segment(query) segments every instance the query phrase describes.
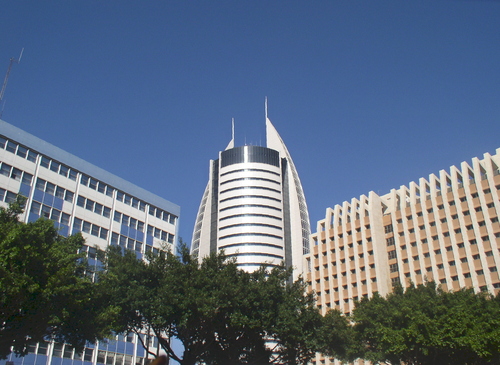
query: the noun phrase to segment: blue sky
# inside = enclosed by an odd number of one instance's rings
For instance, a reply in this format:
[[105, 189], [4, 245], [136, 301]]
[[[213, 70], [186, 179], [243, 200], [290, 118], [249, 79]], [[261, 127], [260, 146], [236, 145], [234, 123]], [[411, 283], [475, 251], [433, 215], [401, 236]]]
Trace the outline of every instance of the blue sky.
[[11, 57], [17, 57], [23, 46], [25, 50], [20, 64], [13, 67], [5, 95], [4, 120], [181, 206], [180, 235], [189, 242], [200, 199], [208, 178], [209, 159], [215, 159], [231, 138], [231, 117], [236, 119], [236, 144], [264, 144], [264, 98], [269, 97], [269, 115], [287, 146], [298, 169], [308, 203], [313, 229], [327, 207], [373, 191], [383, 194], [417, 179], [500, 147], [500, 1], [459, 1], [431, 0], [409, 1], [259, 1], [4, 1], [0, 1], [0, 77], [6, 72]]

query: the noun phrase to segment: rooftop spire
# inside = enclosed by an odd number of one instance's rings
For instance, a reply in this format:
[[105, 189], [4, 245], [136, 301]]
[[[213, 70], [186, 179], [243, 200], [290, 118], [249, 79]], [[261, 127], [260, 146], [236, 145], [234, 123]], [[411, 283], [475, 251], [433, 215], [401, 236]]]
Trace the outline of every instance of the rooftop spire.
[[267, 95], [265, 98], [265, 118], [267, 121], [268, 117], [268, 106]]

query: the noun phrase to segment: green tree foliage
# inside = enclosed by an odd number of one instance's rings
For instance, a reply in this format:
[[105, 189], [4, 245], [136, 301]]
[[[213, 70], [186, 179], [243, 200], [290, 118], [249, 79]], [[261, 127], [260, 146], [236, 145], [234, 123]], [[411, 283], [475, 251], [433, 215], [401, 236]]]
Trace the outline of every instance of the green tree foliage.
[[339, 360], [350, 362], [354, 361], [359, 353], [357, 340], [356, 342], [353, 326], [350, 324], [349, 317], [344, 316], [339, 310], [331, 310], [322, 318], [322, 325], [316, 335], [316, 340], [318, 344], [318, 351], [327, 356], [333, 357]]
[[404, 290], [400, 287], [384, 298], [376, 294], [371, 298], [362, 300], [353, 312], [354, 328], [361, 346], [360, 357], [376, 362], [388, 362], [392, 364], [403, 362], [407, 364], [481, 364], [500, 363], [500, 299], [484, 293], [475, 293], [470, 289], [465, 289], [455, 292], [446, 292], [440, 289], [431, 281], [417, 286], [413, 285]]
[[84, 242], [81, 235], [66, 237], [60, 236], [52, 221], [40, 219], [35, 222], [26, 224], [19, 221], [18, 217], [22, 212], [25, 199], [19, 196], [17, 201], [11, 204], [8, 209], [0, 208], [0, 358], [5, 358], [11, 351], [11, 346], [16, 354], [25, 354], [28, 344], [49, 338], [68, 342], [78, 348], [83, 346], [85, 342], [103, 338], [107, 333], [105, 325], [108, 321], [90, 280], [84, 276], [85, 264], [77, 252]]
[[[320, 322], [320, 316], [314, 305], [313, 297], [305, 295], [305, 287], [302, 281], [289, 283], [291, 271], [282, 266], [269, 271], [264, 268], [253, 273], [248, 273], [238, 269], [236, 264], [222, 254], [212, 255], [203, 259], [201, 263], [190, 255], [185, 247], [181, 248], [179, 257], [167, 252], [149, 256], [146, 261], [137, 260], [133, 252], [122, 253], [120, 248], [112, 247], [107, 251], [106, 271], [102, 273], [99, 282], [120, 311], [114, 327], [117, 332], [131, 332], [139, 333], [145, 329], [152, 331], [159, 339], [160, 344], [170, 357], [184, 365], [189, 365], [202, 362], [208, 364], [306, 364], [315, 353], [314, 334]], [[172, 336], [181, 341], [184, 348], [183, 355], [174, 353], [169, 341]]]

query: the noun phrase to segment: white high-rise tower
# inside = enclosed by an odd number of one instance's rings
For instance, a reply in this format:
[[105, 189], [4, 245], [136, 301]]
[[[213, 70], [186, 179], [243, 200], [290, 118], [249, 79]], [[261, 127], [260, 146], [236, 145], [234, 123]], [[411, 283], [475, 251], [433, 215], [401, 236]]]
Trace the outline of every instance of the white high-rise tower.
[[294, 279], [303, 272], [303, 255], [309, 251], [310, 226], [306, 202], [301, 184], [296, 169], [289, 153], [277, 131], [266, 115], [266, 131], [267, 147], [245, 145], [240, 147], [234, 147], [234, 135], [225, 151], [219, 152], [219, 158], [210, 162], [209, 180], [202, 199], [194, 228], [191, 252], [200, 257], [222, 249], [228, 257], [235, 257], [239, 266], [248, 271], [252, 271], [264, 264], [269, 266], [278, 265], [283, 261], [294, 268]]

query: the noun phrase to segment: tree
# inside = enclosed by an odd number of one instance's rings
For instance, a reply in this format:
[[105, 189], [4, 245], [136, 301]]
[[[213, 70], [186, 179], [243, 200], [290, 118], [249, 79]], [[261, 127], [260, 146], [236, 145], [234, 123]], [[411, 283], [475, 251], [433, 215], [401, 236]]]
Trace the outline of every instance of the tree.
[[6, 358], [12, 349], [17, 354], [25, 354], [29, 343], [41, 341], [48, 338], [67, 342], [80, 349], [85, 342], [103, 338], [107, 335], [106, 314], [99, 302], [99, 296], [94, 294], [92, 282], [84, 275], [86, 266], [78, 252], [85, 241], [80, 234], [68, 237], [60, 236], [52, 221], [42, 219], [26, 224], [19, 221], [18, 217], [23, 211], [25, 198], [20, 197], [6, 209], [0, 207], [0, 358]]
[[487, 364], [494, 360], [498, 362], [500, 350], [500, 310], [499, 301], [484, 293], [475, 294], [472, 289], [465, 289], [455, 292], [445, 292], [431, 282], [416, 286], [412, 285], [405, 290], [399, 286], [384, 299], [376, 293], [371, 299], [364, 298], [356, 307], [353, 313], [354, 328], [361, 345], [361, 357], [376, 362], [415, 364]]
[[[180, 364], [189, 365], [202, 362], [208, 364], [304, 364], [311, 359], [315, 351], [313, 339], [315, 331], [320, 322], [320, 317], [311, 296], [306, 296], [304, 282], [288, 283], [291, 271], [283, 266], [268, 270], [263, 268], [253, 273], [248, 273], [238, 268], [235, 262], [226, 258], [223, 253], [210, 255], [200, 262], [189, 254], [187, 248], [182, 246], [179, 257], [167, 252], [147, 256], [146, 261], [138, 260], [133, 253], [115, 247], [108, 250], [105, 265], [106, 270], [100, 275], [99, 283], [110, 296], [109, 300], [119, 306], [119, 317], [114, 328], [118, 332], [131, 331], [137, 333], [149, 330], [154, 333], [163, 349]], [[183, 343], [184, 351], [182, 355], [174, 353], [169, 341], [174, 336]]]
[[354, 330], [350, 322], [350, 319], [337, 310], [331, 310], [322, 318], [322, 325], [318, 331], [317, 330], [316, 340], [318, 344], [318, 351], [326, 355], [343, 361], [350, 362], [355, 360], [359, 352], [355, 338]]

